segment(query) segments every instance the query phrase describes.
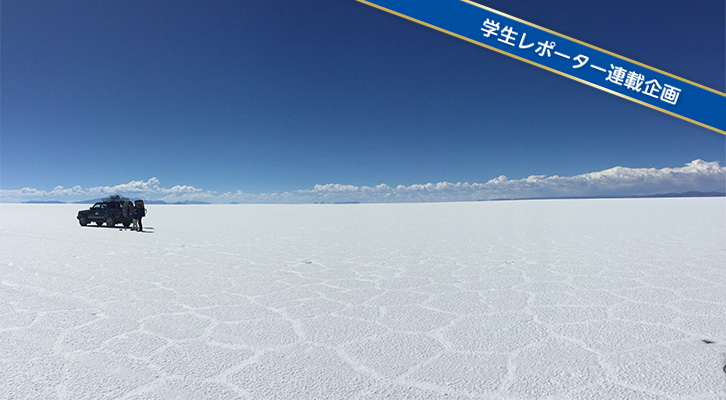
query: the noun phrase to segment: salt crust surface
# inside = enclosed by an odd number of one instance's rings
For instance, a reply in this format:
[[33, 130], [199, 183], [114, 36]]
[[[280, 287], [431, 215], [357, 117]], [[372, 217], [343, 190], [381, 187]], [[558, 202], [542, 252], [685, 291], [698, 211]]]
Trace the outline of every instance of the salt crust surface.
[[726, 200], [698, 199], [567, 200], [383, 205], [264, 205], [148, 206], [147, 234], [95, 226], [80, 227], [74, 217], [80, 205], [0, 205], [0, 399], [384, 399], [533, 399], [726, 399]]

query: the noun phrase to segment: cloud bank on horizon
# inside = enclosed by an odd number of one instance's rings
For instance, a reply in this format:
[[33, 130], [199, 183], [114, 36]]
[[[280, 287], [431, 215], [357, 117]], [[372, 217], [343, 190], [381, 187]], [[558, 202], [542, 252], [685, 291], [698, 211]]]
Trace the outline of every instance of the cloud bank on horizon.
[[362, 186], [335, 184], [316, 185], [312, 188], [286, 192], [260, 193], [246, 193], [242, 191], [220, 193], [182, 184], [165, 189], [156, 177], [143, 181], [134, 181], [124, 184], [86, 188], [79, 186], [68, 188], [58, 186], [49, 191], [26, 187], [14, 190], [0, 190], [0, 202], [42, 201], [76, 201], [116, 194], [145, 199], [162, 200], [168, 202], [201, 201], [213, 203], [303, 203], [326, 202], [409, 202], [466, 201], [529, 198], [618, 196], [643, 195], [694, 191], [709, 192], [726, 192], [726, 167], [720, 166], [718, 161], [708, 162], [698, 159], [681, 167], [669, 168], [633, 168], [617, 166], [606, 170], [565, 177], [556, 175], [550, 176], [534, 175], [521, 179], [511, 180], [503, 175], [483, 183], [447, 182], [391, 186], [384, 184], [373, 186]]

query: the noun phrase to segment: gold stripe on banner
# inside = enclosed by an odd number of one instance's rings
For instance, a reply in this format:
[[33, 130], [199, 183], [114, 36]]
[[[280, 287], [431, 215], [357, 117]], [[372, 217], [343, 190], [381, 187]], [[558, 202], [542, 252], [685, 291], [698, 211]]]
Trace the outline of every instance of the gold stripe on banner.
[[[366, 0], [356, 0], [356, 1], [408, 20], [457, 38], [529, 64], [592, 87], [653, 109], [716, 132], [726, 135], [726, 131], [716, 128], [653, 105], [606, 88], [596, 84], [537, 63], [466, 37], [395, 11], [370, 2]], [[698, 84], [627, 58], [608, 51], [539, 26], [473, 2], [466, 0], [458, 0], [479, 7], [536, 28], [610, 55], [655, 71], [722, 96], [726, 97], [726, 93]]]

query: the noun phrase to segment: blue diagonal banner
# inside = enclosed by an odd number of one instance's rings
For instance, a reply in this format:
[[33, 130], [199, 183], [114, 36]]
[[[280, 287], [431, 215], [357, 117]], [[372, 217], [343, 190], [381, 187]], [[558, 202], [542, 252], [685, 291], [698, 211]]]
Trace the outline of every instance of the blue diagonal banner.
[[358, 0], [358, 1], [484, 47], [548, 70], [602, 90], [726, 135], [726, 94], [632, 60], [467, 0]]

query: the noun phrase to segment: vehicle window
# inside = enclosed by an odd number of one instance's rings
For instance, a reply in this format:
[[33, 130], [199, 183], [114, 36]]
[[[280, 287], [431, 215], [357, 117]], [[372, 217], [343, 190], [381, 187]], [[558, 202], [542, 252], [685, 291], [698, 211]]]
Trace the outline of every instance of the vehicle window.
[[106, 204], [102, 204], [101, 207], [103, 209], [107, 208], [107, 205]]
[[101, 204], [99, 203], [97, 203], [93, 205], [92, 208], [95, 209], [100, 208], [101, 206]]

